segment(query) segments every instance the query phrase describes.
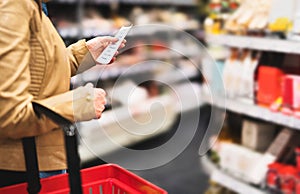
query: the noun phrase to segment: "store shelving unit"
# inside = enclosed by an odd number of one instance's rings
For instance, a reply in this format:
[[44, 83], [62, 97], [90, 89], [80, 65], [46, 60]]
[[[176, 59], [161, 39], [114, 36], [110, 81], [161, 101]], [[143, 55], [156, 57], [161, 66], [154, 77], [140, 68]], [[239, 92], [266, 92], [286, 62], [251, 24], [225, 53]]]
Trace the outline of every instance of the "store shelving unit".
[[[115, 32], [116, 34], [116, 30], [113, 30], [107, 33], [103, 33], [99, 31], [92, 28], [87, 28], [82, 30], [80, 26], [73, 26], [75, 27], [67, 28], [58, 28], [58, 31], [60, 35], [64, 38], [75, 38], [88, 37], [103, 36], [110, 35], [108, 36], [114, 35]], [[165, 31], [161, 29], [155, 28], [151, 28], [153, 29], [148, 28], [147, 31], [142, 31], [138, 29], [136, 29], [128, 34], [127, 37], [142, 36], [150, 36], [155, 35], [155, 34], [160, 32], [164, 32], [168, 33], [168, 31]], [[185, 28], [187, 29], [182, 29], [180, 30], [187, 31], [195, 31], [199, 29], [191, 28]], [[164, 25], [163, 23], [159, 23], [156, 25]]]
[[119, 2], [123, 3], [127, 3], [142, 4], [146, 4], [164, 5], [169, 4], [179, 6], [193, 6], [197, 5], [195, 0], [163, 0], [165, 1], [157, 0], [149, 0], [151, 1], [145, 0], [120, 0]]
[[297, 118], [293, 116], [282, 114], [284, 113], [278, 112], [274, 112], [270, 110], [267, 108], [263, 107], [253, 104], [249, 104], [235, 100], [227, 98], [224, 105], [224, 97], [214, 97], [214, 101], [207, 95], [202, 95], [202, 100], [205, 102], [217, 107], [221, 108], [237, 113], [249, 116], [250, 117], [260, 119], [265, 121], [274, 123], [280, 125], [286, 126], [295, 129], [300, 130], [300, 119]]
[[[58, 31], [63, 38], [74, 38], [87, 37], [104, 36], [108, 35], [112, 35], [117, 31], [112, 31], [107, 33], [103, 33], [96, 30], [92, 28], [89, 28], [81, 30], [81, 27], [79, 26], [73, 26], [75, 27], [67, 28], [59, 28]], [[151, 36], [156, 34], [154, 33], [165, 32], [169, 32], [164, 30], [155, 28], [151, 29], [149, 27], [147, 31], [141, 31], [138, 29], [136, 29], [128, 34], [127, 37], [142, 36]], [[186, 28], [188, 29], [183, 29], [181, 30], [188, 31], [195, 31], [198, 29], [190, 28]], [[158, 25], [162, 25], [164, 24], [159, 24], [158, 22]]]
[[[116, 3], [120, 3], [137, 4], [156, 5], [166, 5], [173, 4], [171, 5], [189, 6], [193, 6], [197, 5], [197, 1], [195, 0], [162, 0], [164, 1], [158, 0], [85, 0], [85, 2], [90, 2], [99, 4]], [[74, 3], [78, 1], [76, 0], [53, 0], [54, 2], [63, 3]]]
[[271, 38], [255, 37], [242, 36], [226, 35], [208, 35], [207, 37], [206, 35], [206, 40], [209, 44], [213, 44], [222, 45], [230, 47], [242, 48], [256, 50], [267, 51], [271, 51], [285, 53], [296, 54], [300, 54], [300, 42], [293, 41], [289, 40], [283, 40]]
[[[50, 3], [59, 4], [71, 4], [76, 5], [76, 14], [79, 15], [77, 21], [79, 25], [77, 25], [70, 27], [59, 28], [57, 29], [61, 36], [65, 39], [73, 39], [87, 37], [91, 37], [107, 35], [113, 35], [117, 30], [113, 30], [109, 32], [102, 32], [98, 29], [88, 28], [82, 29], [82, 26], [80, 26], [81, 20], [82, 19], [80, 16], [83, 12], [83, 8], [85, 4], [92, 4], [97, 6], [106, 5], [104, 6], [111, 5], [121, 4], [126, 5], [140, 5], [155, 6], [159, 6], [184, 7], [193, 7], [197, 6], [197, 0], [163, 0], [165, 1], [157, 0], [82, 0], [78, 1], [72, 0], [54, 0]], [[140, 31], [139, 32], [137, 28], [133, 33], [129, 33], [127, 37], [134, 36], [149, 36], [161, 31], [163, 30], [155, 28], [151, 29], [149, 27], [147, 31]], [[194, 28], [188, 28], [186, 29], [181, 29], [184, 30], [199, 30]]]
[[[206, 35], [206, 41], [210, 44], [222, 45], [223, 46], [241, 48], [247, 49], [264, 51], [285, 53], [292, 54], [300, 54], [300, 42], [293, 41], [259, 37], [238, 36], [232, 35]], [[224, 108], [233, 112], [243, 114], [248, 116], [266, 121], [285, 126], [295, 129], [300, 129], [300, 119], [290, 115], [286, 115], [280, 112], [274, 112], [266, 108], [257, 105], [251, 104], [247, 104], [239, 101], [235, 99], [226, 98], [226, 105], [224, 105], [224, 97], [220, 96], [214, 97], [215, 100], [210, 99], [208, 95], [203, 95], [203, 100], [208, 103], [221, 108]]]
[[[211, 97], [205, 90], [202, 94], [201, 99], [204, 103], [239, 114], [283, 126], [295, 130], [300, 130], [300, 119], [292, 115], [287, 115], [281, 112], [277, 112], [271, 111], [268, 107], [264, 107], [244, 101], [238, 98], [230, 98], [223, 96], [215, 96]], [[288, 40], [270, 38], [266, 37], [256, 37], [232, 35], [207, 35], [205, 39], [209, 45], [233, 48], [247, 49], [270, 52], [275, 52], [289, 54], [300, 55], [300, 42]], [[208, 165], [211, 169], [209, 173], [212, 180], [229, 189], [238, 193], [245, 194], [267, 194], [268, 192], [262, 188], [256, 187], [233, 176], [229, 173], [217, 167], [207, 158], [201, 158], [201, 162], [204, 166]], [[224, 60], [224, 56], [222, 58], [218, 58], [215, 60]]]
[[153, 74], [153, 80], [159, 80], [165, 83], [174, 84], [197, 77], [201, 73], [190, 68], [179, 68], [176, 70], [174, 69], [169, 71], [165, 74], [160, 74], [154, 75], [155, 70], [159, 70], [162, 64], [151, 60], [144, 63], [141, 67], [137, 68], [131, 68], [129, 72], [129, 67], [113, 67], [108, 70], [104, 70], [104, 68], [100, 67], [99, 68], [95, 67], [92, 71], [88, 71], [72, 78], [72, 80], [75, 84], [77, 81], [90, 82], [95, 82], [99, 79], [103, 80], [116, 79], [121, 75], [123, 79], [126, 78], [130, 79], [131, 78], [146, 73], [150, 75]]

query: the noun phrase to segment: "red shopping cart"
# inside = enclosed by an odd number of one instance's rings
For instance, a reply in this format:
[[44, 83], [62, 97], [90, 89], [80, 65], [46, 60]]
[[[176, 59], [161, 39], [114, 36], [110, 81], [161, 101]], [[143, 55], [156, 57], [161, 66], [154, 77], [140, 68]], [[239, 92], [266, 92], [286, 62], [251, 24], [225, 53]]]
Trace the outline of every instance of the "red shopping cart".
[[[35, 147], [34, 139], [29, 140], [27, 138], [27, 143], [23, 143], [24, 151], [26, 162], [26, 167], [28, 172], [28, 183], [24, 183], [1, 188], [0, 189], [0, 194], [23, 194], [27, 193], [54, 194], [102, 194], [167, 194], [166, 191], [143, 179], [133, 173], [114, 164], [106, 164], [89, 168], [83, 169], [79, 172], [79, 158], [77, 149], [76, 132], [76, 126], [71, 122], [43, 106], [33, 102], [35, 112], [39, 115], [44, 114], [61, 126], [65, 133], [65, 138], [68, 163], [68, 169], [69, 173], [55, 176], [39, 180], [38, 176], [37, 161], [33, 161], [26, 156], [29, 148], [32, 155], [32, 149], [36, 155]], [[31, 145], [32, 146], [28, 146], [28, 140]]]

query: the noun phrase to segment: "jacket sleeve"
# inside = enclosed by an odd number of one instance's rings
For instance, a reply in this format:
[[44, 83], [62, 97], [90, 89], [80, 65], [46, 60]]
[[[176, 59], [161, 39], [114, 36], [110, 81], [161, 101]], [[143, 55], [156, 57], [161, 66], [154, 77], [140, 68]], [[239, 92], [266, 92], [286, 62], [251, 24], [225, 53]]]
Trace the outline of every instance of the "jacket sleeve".
[[67, 51], [69, 60], [70, 61], [71, 69], [71, 76], [77, 75], [76, 74], [77, 70], [85, 55], [89, 52], [86, 46], [86, 41], [84, 40], [79, 40], [79, 41], [67, 47]]
[[[30, 136], [36, 136], [50, 131], [59, 127], [44, 116], [38, 118], [34, 112], [32, 105], [33, 97], [29, 92], [30, 80], [29, 62], [30, 60], [30, 48], [29, 44], [30, 36], [30, 21], [32, 10], [28, 4], [32, 1], [22, 0], [15, 0], [11, 1], [1, 1], [0, 6], [0, 69], [1, 73], [0, 80], [0, 138], [8, 138], [17, 139]], [[93, 102], [92, 89], [87, 87], [81, 87], [76, 90], [72, 91], [45, 99], [36, 101], [61, 114], [70, 120], [89, 120], [94, 118]], [[73, 113], [79, 112], [76, 117]]]
[[30, 55], [29, 41], [30, 35], [30, 20], [33, 10], [28, 1], [20, 0], [16, 0], [12, 1], [1, 1], [0, 6], [1, 19], [0, 20], [0, 72], [1, 70], [0, 82], [0, 138], [18, 138], [36, 135], [47, 132], [50, 129], [57, 127], [54, 123], [44, 117], [38, 119], [35, 114], [32, 107], [32, 102], [33, 96], [29, 93], [30, 75], [28, 63], [29, 63]]

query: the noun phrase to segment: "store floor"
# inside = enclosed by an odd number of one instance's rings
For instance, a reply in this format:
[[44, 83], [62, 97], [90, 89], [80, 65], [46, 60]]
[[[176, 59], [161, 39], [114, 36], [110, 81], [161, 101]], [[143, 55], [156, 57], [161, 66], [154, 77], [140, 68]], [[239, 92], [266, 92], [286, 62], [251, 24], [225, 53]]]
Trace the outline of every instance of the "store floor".
[[[203, 107], [201, 110], [201, 115], [197, 131], [193, 139], [186, 149], [177, 157], [173, 160], [165, 165], [147, 170], [139, 170], [131, 171], [154, 184], [168, 191], [169, 194], [203, 194], [208, 186], [208, 182], [209, 178], [202, 167], [200, 161], [198, 153], [199, 147], [204, 133], [207, 125], [207, 121], [209, 117], [209, 113], [210, 111], [209, 107]], [[177, 123], [175, 123], [173, 127], [169, 132], [165, 134], [138, 144], [130, 148], [135, 149], [148, 149], [156, 145], [160, 145], [161, 143], [166, 141], [166, 139], [170, 138], [176, 129]], [[123, 160], [128, 160], [128, 158], [117, 152], [113, 152], [115, 153], [111, 153], [112, 157], [116, 157], [118, 161]], [[102, 161], [94, 161], [83, 166], [86, 167], [94, 165], [98, 165]], [[194, 114], [194, 111], [190, 111], [183, 114], [184, 118], [189, 118], [190, 115]], [[187, 125], [186, 130], [191, 130]]]

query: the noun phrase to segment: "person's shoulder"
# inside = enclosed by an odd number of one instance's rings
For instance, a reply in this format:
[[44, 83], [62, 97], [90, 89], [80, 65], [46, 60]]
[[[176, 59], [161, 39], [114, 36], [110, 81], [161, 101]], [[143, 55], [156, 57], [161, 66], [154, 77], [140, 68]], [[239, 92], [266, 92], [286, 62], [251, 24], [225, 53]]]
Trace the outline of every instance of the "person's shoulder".
[[32, 12], [35, 8], [37, 6], [34, 0], [1, 0], [0, 3], [0, 10], [4, 12], [24, 13], [32, 13]]

